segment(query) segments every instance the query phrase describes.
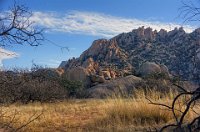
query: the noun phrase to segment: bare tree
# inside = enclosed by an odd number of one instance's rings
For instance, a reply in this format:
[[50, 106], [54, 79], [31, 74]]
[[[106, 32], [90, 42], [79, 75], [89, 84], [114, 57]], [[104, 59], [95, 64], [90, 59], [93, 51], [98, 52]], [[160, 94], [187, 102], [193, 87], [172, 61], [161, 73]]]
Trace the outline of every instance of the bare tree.
[[27, 44], [33, 46], [37, 46], [41, 44], [41, 40], [42, 42], [44, 39], [43, 33], [43, 29], [35, 27], [33, 21], [31, 21], [32, 12], [29, 11], [28, 8], [23, 5], [17, 5], [15, 1], [14, 6], [9, 9], [9, 10], [2, 13], [0, 13], [0, 46], [6, 46], [16, 44]]
[[[37, 46], [41, 44], [41, 40], [42, 42], [44, 39], [43, 33], [43, 29], [35, 26], [33, 21], [31, 20], [31, 16], [34, 14], [28, 10], [28, 8], [23, 5], [18, 5], [14, 0], [14, 4], [8, 11], [0, 12], [0, 47], [11, 46], [18, 44], [22, 45], [25, 44], [32, 46]], [[36, 115], [31, 116], [29, 120], [21, 126], [18, 128], [12, 128], [12, 125], [11, 125], [15, 117], [15, 115], [11, 117], [10, 123], [0, 124], [0, 128], [3, 128], [3, 130], [7, 130], [8, 129], [14, 131], [18, 131], [25, 127], [32, 122], [38, 118], [42, 115], [42, 113], [40, 114], [36, 116]], [[11, 54], [3, 53], [6, 54], [8, 56], [12, 55]], [[2, 88], [3, 84], [0, 84], [2, 91]], [[4, 116], [0, 114], [1, 118], [2, 117]], [[1, 53], [4, 51], [0, 51]]]
[[[199, 114], [196, 110], [197, 106], [199, 106], [200, 92], [200, 87], [195, 90], [191, 91], [189, 91], [184, 88], [180, 86], [175, 84], [180, 91], [179, 94], [176, 95], [171, 104], [172, 105], [168, 105], [154, 102], [147, 98], [150, 102], [150, 104], [157, 105], [164, 107], [170, 110], [171, 110], [175, 120], [175, 122], [170, 124], [164, 125], [159, 131], [161, 132], [167, 129], [169, 131], [168, 127], [169, 128], [175, 131], [186, 132], [200, 131], [200, 112]], [[196, 115], [192, 120], [188, 121], [187, 118], [187, 114], [189, 113], [192, 112]], [[180, 100], [182, 100], [182, 104], [181, 105]]]
[[180, 17], [185, 21], [183, 22], [196, 21], [200, 21], [200, 5], [197, 4], [200, 4], [200, 1], [198, 0], [192, 0], [186, 1], [182, 0], [182, 4], [181, 8], [179, 8], [180, 13], [179, 16]]
[[[193, 66], [194, 64], [193, 75], [195, 76], [194, 80], [198, 85], [198, 86], [195, 90], [191, 90], [189, 91], [190, 88], [184, 88], [184, 87], [177, 84], [173, 84], [178, 88], [179, 92], [175, 97], [172, 102], [171, 105], [156, 103], [148, 99], [150, 102], [150, 104], [158, 105], [166, 108], [170, 110], [174, 116], [175, 122], [170, 124], [165, 125], [158, 131], [164, 131], [167, 129], [169, 132], [169, 129], [174, 131], [187, 132], [200, 131], [200, 113], [197, 112], [196, 109], [199, 109], [200, 101], [200, 58], [198, 58], [198, 51], [199, 47], [197, 46], [196, 45], [195, 50], [196, 50], [193, 57]], [[182, 2], [183, 6], [180, 9], [180, 17], [184, 20], [184, 24], [186, 22], [194, 21], [199, 22], [200, 20], [200, 0], [195, 0], [187, 2], [183, 1]], [[187, 120], [187, 114], [191, 112], [192, 112], [196, 115], [191, 120]], [[182, 104], [178, 103], [181, 99]], [[178, 104], [178, 108], [177, 110], [177, 106]]]

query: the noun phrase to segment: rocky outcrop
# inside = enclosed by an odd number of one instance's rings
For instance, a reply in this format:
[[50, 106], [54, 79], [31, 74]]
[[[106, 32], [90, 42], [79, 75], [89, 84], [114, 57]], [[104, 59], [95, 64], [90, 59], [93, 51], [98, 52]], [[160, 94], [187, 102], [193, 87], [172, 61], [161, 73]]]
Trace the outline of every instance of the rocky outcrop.
[[[74, 67], [80, 67], [84, 68], [87, 72], [87, 76], [89, 76], [91, 84], [90, 85], [92, 86], [105, 81], [105, 80], [109, 80], [114, 79], [118, 77], [122, 77], [124, 74], [131, 73], [132, 71], [132, 65], [127, 62], [127, 57], [126, 53], [119, 48], [116, 41], [114, 40], [109, 40], [101, 39], [103, 40], [98, 40], [93, 42], [92, 46], [89, 49], [82, 53], [80, 57], [76, 59], [75, 58], [68, 60], [68, 61], [64, 68], [67, 74], [69, 74], [73, 71], [74, 73]], [[63, 61], [60, 67], [62, 66], [64, 62]], [[76, 74], [82, 74], [77, 72]]]
[[[160, 72], [164, 73], [168, 75], [172, 74], [181, 77], [181, 79], [194, 81], [197, 76], [193, 74], [195, 67], [195, 63], [200, 63], [199, 59], [200, 54], [198, 49], [200, 49], [200, 29], [196, 29], [193, 33], [187, 33], [181, 28], [176, 28], [173, 30], [168, 32], [162, 28], [160, 31], [153, 30], [149, 28], [140, 27], [140, 28], [132, 30], [132, 32], [119, 34], [119, 35], [108, 40], [106, 39], [101, 39], [94, 41], [90, 48], [81, 54], [79, 58], [73, 58], [67, 61], [62, 63], [61, 68], [62, 66], [66, 73], [76, 67], [80, 67], [84, 68], [85, 72], [89, 78], [90, 82], [90, 86], [98, 85], [104, 81], [106, 82], [110, 80], [111, 81], [117, 78], [124, 77], [128, 75], [138, 75], [138, 71], [140, 71], [141, 75], [144, 75], [155, 72]], [[144, 62], [150, 62], [150, 64], [145, 64], [143, 67]], [[77, 72], [76, 72], [76, 74], [82, 74]], [[199, 69], [194, 71], [200, 71]], [[197, 57], [196, 59], [193, 57]]]

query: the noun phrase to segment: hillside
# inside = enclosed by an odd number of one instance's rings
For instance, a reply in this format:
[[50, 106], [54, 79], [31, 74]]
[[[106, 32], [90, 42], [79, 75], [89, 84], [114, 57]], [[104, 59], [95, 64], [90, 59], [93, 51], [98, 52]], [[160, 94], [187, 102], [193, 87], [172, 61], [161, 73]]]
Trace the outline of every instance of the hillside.
[[128, 75], [140, 76], [140, 77], [151, 71], [158, 72], [164, 72], [171, 76], [177, 76], [184, 80], [190, 80], [194, 81], [198, 79], [198, 65], [200, 62], [200, 29], [197, 29], [191, 33], [186, 33], [183, 28], [176, 28], [173, 30], [168, 32], [162, 28], [160, 31], [153, 30], [149, 28], [140, 27], [140, 28], [132, 30], [132, 32], [127, 33], [123, 33], [108, 40], [104, 39], [95, 40], [92, 44], [91, 47], [82, 53], [79, 58], [74, 58], [67, 61], [63, 61], [59, 68], [65, 68], [65, 72], [68, 78], [74, 80], [80, 80], [85, 82], [86, 86], [93, 86], [98, 83], [102, 83], [108, 80], [124, 77]]

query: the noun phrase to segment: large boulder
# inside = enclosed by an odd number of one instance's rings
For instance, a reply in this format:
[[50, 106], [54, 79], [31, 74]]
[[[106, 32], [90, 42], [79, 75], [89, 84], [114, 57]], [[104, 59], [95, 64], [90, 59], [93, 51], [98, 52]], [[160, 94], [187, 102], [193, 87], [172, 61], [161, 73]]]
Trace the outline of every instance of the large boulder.
[[80, 67], [71, 68], [73, 69], [68, 69], [65, 74], [65, 75], [68, 80], [75, 81], [79, 81], [83, 83], [85, 87], [89, 86], [90, 84], [90, 80], [88, 72], [85, 68], [78, 66]]
[[161, 73], [161, 69], [160, 66], [153, 62], [146, 62], [142, 64], [139, 69], [139, 73], [142, 77], [152, 74], [157, 73]]
[[165, 75], [166, 77], [170, 77], [171, 76], [170, 74], [167, 66], [162, 64], [160, 65], [157, 64], [153, 62], [146, 62], [142, 64], [139, 69], [139, 75], [142, 77], [144, 77], [152, 74], [161, 73]]
[[132, 92], [135, 87], [136, 84], [141, 82], [142, 80], [141, 78], [131, 75], [128, 76], [119, 78], [118, 78], [114, 80], [111, 80], [101, 84], [99, 84], [86, 90], [86, 97], [93, 98], [105, 98], [110, 97], [114, 95], [121, 95], [125, 94], [126, 95]]

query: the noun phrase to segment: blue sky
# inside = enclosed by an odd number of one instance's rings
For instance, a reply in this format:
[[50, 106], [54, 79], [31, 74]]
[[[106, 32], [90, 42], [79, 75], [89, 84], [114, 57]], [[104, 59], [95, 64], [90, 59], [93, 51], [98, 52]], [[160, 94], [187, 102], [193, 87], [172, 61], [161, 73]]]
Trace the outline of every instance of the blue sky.
[[[108, 39], [120, 33], [130, 31], [141, 26], [150, 27], [158, 30], [161, 28], [165, 28], [166, 30], [170, 30], [177, 26], [185, 26], [186, 31], [191, 32], [194, 28], [198, 26], [190, 23], [185, 25], [182, 24], [183, 20], [177, 17], [179, 13], [178, 10], [181, 6], [181, 0], [55, 0], [16, 0], [17, 3], [26, 5], [34, 14], [31, 20], [35, 21], [36, 25], [49, 29], [45, 33], [45, 37], [58, 45], [69, 48], [69, 51], [60, 49], [47, 41], [42, 42], [42, 45], [37, 47], [23, 46], [6, 47], [7, 52], [16, 53], [18, 57], [14, 56], [12, 59], [0, 54], [0, 60], [6, 68], [19, 67], [31, 67], [32, 61], [40, 65], [52, 67], [57, 67], [62, 60], [66, 60], [73, 57], [77, 57], [92, 44], [95, 39], [106, 38]], [[5, 11], [13, 4], [13, 0], [0, 0], [0, 10]]]

